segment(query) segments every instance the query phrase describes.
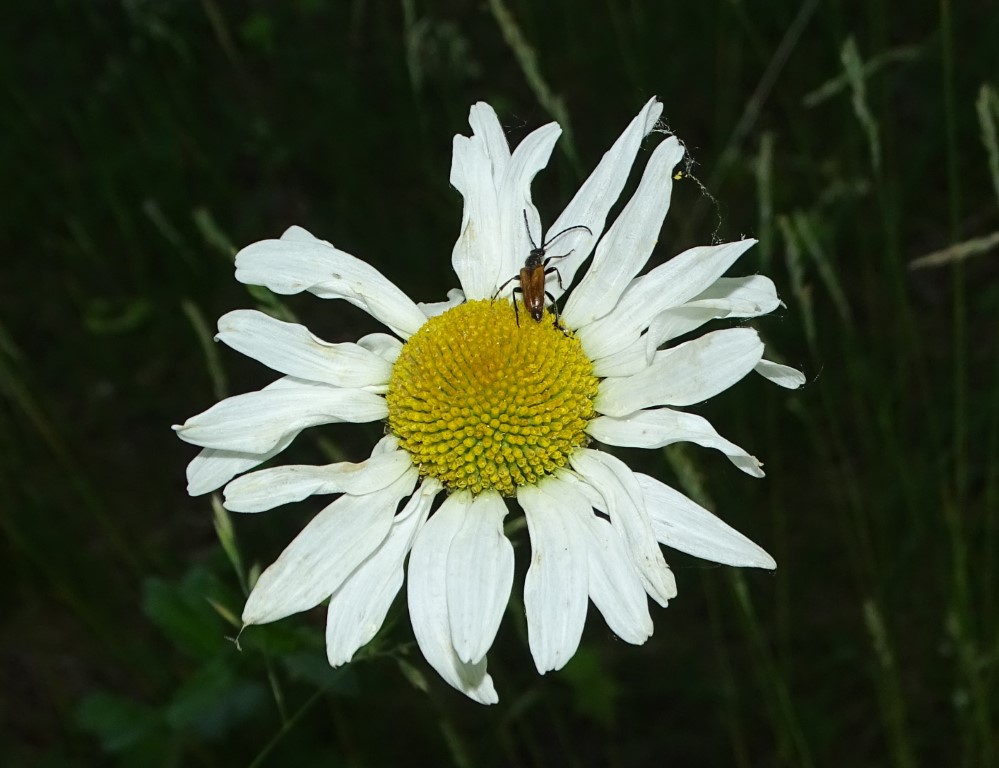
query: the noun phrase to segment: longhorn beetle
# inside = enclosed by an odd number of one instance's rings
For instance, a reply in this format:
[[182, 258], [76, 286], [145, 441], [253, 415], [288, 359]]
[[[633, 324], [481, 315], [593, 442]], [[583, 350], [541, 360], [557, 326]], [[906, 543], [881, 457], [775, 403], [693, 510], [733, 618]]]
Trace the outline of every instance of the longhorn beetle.
[[[512, 277], [497, 289], [493, 299], [508, 285], [515, 280], [519, 282], [519, 286], [513, 288], [513, 293], [521, 292], [525, 306], [533, 319], [539, 323], [543, 317], [546, 298], [550, 300], [555, 317], [554, 324], [560, 328], [557, 309], [554, 297], [545, 290], [545, 282], [548, 275], [554, 273], [557, 277], [560, 289], [563, 288], [561, 274], [557, 268], [548, 266], [551, 261], [567, 257], [572, 251], [559, 255], [546, 257], [546, 250], [556, 239], [569, 232], [581, 229], [592, 235], [590, 228], [584, 225], [576, 225], [564, 229], [539, 245], [533, 241], [525, 209], [524, 214], [525, 225], [532, 248], [518, 274]], [[516, 296], [513, 296], [516, 321], [519, 327], [519, 312], [517, 305]]]

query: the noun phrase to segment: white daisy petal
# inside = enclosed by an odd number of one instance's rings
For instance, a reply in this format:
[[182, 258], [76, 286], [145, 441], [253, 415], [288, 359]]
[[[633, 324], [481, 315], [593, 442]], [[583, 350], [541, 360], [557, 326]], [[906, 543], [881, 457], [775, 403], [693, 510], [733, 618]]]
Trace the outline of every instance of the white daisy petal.
[[750, 317], [769, 313], [782, 306], [773, 281], [764, 275], [755, 274], [741, 277], [720, 277], [695, 296], [686, 302], [686, 306], [701, 306], [722, 309], [729, 313], [729, 316]]
[[470, 300], [489, 298], [495, 290], [502, 265], [500, 223], [492, 165], [484, 143], [478, 136], [470, 138], [458, 135], [453, 139], [453, 154], [450, 183], [465, 198], [460, 233], [452, 253], [452, 265], [466, 297]]
[[640, 338], [611, 354], [593, 361], [593, 374], [598, 377], [616, 377], [629, 376], [644, 370], [651, 362], [648, 358], [644, 338]]
[[605, 415], [620, 417], [650, 406], [667, 405], [685, 406], [704, 401], [727, 389], [752, 371], [761, 358], [764, 346], [755, 330], [748, 328], [737, 328], [713, 332], [686, 343], [657, 353], [651, 365], [643, 371], [628, 377], [606, 379], [602, 381], [594, 404], [597, 411]]
[[726, 317], [753, 317], [770, 313], [782, 305], [777, 293], [775, 285], [771, 279], [763, 275], [756, 274], [742, 277], [720, 277], [705, 289], [686, 302], [685, 306], [713, 308], [724, 311]]
[[645, 589], [651, 597], [664, 607], [676, 594], [675, 578], [664, 559], [653, 532], [652, 526], [645, 509], [642, 492], [632, 471], [622, 461], [607, 453], [588, 449], [578, 449], [570, 457], [571, 466], [603, 496], [612, 525], [624, 541]]
[[329, 246], [330, 243], [317, 237], [302, 227], [297, 225], [291, 225], [281, 234], [280, 239], [293, 242], [314, 243], [324, 243]]
[[494, 290], [503, 282], [519, 272], [532, 247], [531, 241], [525, 221], [525, 212], [532, 233], [540, 232], [540, 218], [531, 200], [531, 183], [536, 174], [547, 165], [554, 146], [562, 132], [557, 123], [551, 123], [531, 132], [515, 149], [502, 177], [497, 176], [498, 199], [502, 242], [501, 253], [501, 267]]
[[[246, 471], [268, 460], [288, 447], [300, 430], [287, 433], [274, 447], [262, 453], [233, 451], [210, 448], [203, 449], [189, 464], [187, 469], [188, 491], [190, 495], [200, 495], [220, 488], [236, 475]], [[301, 387], [320, 387], [320, 385], [286, 376], [276, 380], [264, 387], [262, 391], [268, 391]]]
[[609, 627], [616, 635], [627, 642], [638, 645], [644, 643], [653, 633], [653, 623], [649, 613], [646, 592], [630, 558], [623, 540], [607, 521], [592, 514], [583, 517], [585, 534], [588, 540], [588, 590], [591, 600], [601, 613]]
[[260, 241], [244, 248], [236, 255], [236, 279], [246, 284], [262, 285], [279, 294], [286, 295], [308, 291], [322, 298], [346, 300], [364, 310], [400, 335], [408, 337], [421, 327], [426, 318], [416, 305], [404, 293], [372, 266], [322, 241], [295, 237]]
[[362, 337], [358, 340], [357, 345], [380, 357], [390, 364], [394, 364], [400, 353], [402, 348], [402, 342], [392, 336], [382, 333], [373, 333]]
[[[641, 644], [652, 635], [653, 628], [648, 609], [647, 593], [623, 539], [606, 520], [591, 513], [582, 517], [586, 529], [584, 536], [587, 543], [587, 582], [589, 595], [611, 629], [626, 642]], [[598, 490], [576, 475], [568, 472], [559, 474], [559, 480], [569, 485], [583, 497], [591, 507], [606, 513], [606, 503]]]
[[[592, 231], [592, 236], [584, 230], [571, 231], [559, 239], [559, 252], [570, 253], [556, 264], [562, 276], [563, 287], [567, 289], [573, 282], [576, 272], [589, 255], [603, 231], [608, 212], [620, 196], [642, 141], [654, 128], [662, 112], [663, 106], [656, 98], [651, 98], [604, 156], [545, 235], [546, 241], [569, 227], [586, 226]], [[549, 289], [558, 300], [563, 291], [555, 281]]]
[[719, 450], [729, 458], [736, 467], [755, 477], [764, 477], [760, 462], [741, 448], [720, 436], [705, 418], [693, 414], [663, 408], [652, 410], [641, 410], [619, 418], [599, 416], [588, 423], [586, 431], [598, 441], [611, 445], [655, 449], [679, 442], [692, 442], [703, 447]]
[[453, 647], [459, 658], [466, 663], [474, 663], [484, 658], [493, 642], [509, 599], [514, 573], [514, 553], [512, 545], [503, 533], [503, 520], [507, 513], [507, 506], [496, 492], [486, 492], [476, 497], [470, 506], [463, 508], [464, 518], [453, 538], [447, 554], [447, 602]]
[[290, 434], [315, 425], [348, 421], [361, 423], [386, 418], [388, 414], [385, 398], [363, 390], [301, 386], [251, 392], [228, 398], [174, 428], [181, 439], [199, 446], [248, 453], [265, 453], [281, 442]]
[[413, 464], [408, 453], [398, 451], [374, 455], [366, 461], [358, 463], [342, 462], [323, 466], [291, 465], [266, 469], [245, 475], [229, 483], [224, 492], [224, 507], [231, 511], [249, 513], [267, 510], [284, 504], [300, 501], [310, 496], [340, 493], [361, 496], [383, 489], [400, 477]]
[[791, 367], [765, 360], [760, 360], [754, 368], [756, 372], [779, 386], [789, 389], [797, 389], [805, 384], [806, 379], [803, 373]]
[[330, 389], [329, 385], [300, 378], [286, 375], [279, 378], [262, 388], [262, 391], [287, 390], [297, 390], [322, 392]]
[[382, 543], [349, 577], [331, 597], [327, 615], [326, 638], [327, 654], [330, 665], [336, 667], [349, 662], [356, 651], [372, 639], [383, 624], [388, 611], [404, 580], [404, 562], [417, 533], [425, 522], [433, 501], [441, 489], [440, 483], [431, 477], [424, 482], [393, 521], [389, 532]]
[[720, 278], [706, 290], [680, 306], [665, 310], [655, 317], [649, 326], [648, 332], [643, 338], [647, 346], [649, 360], [659, 346], [672, 339], [694, 330], [710, 320], [734, 317], [754, 317], [772, 312], [781, 304], [772, 281], [761, 274], [738, 278]]
[[417, 305], [424, 314], [429, 318], [435, 317], [465, 301], [465, 294], [459, 289], [450, 289], [447, 293], [448, 298], [446, 301], [429, 303], [419, 302]]
[[645, 499], [645, 503], [657, 538], [662, 544], [700, 558], [723, 564], [741, 567], [758, 567], [772, 570], [776, 568], [776, 562], [764, 550], [711, 513], [674, 489], [647, 475], [635, 473]]
[[584, 278], [574, 290], [565, 306], [562, 318], [571, 327], [580, 328], [612, 311], [630, 282], [646, 264], [656, 244], [670, 201], [673, 182], [673, 170], [683, 157], [685, 151], [675, 137], [670, 137], [656, 148], [646, 167], [637, 190], [625, 208], [598, 243], [593, 263]]
[[581, 516], [592, 514], [586, 500], [569, 485], [551, 476], [536, 485], [525, 485], [518, 488], [517, 499], [524, 510], [528, 525], [532, 552], [531, 561], [525, 580], [524, 601], [527, 616], [529, 646], [539, 673], [561, 669], [575, 653], [584, 627], [587, 607], [587, 543], [582, 530]]
[[591, 508], [595, 509], [602, 513], [606, 514], [607, 510], [605, 501], [600, 492], [588, 483], [572, 472], [561, 472], [558, 476], [559, 480], [571, 486], [574, 490], [585, 498]]
[[195, 496], [213, 491], [223, 486], [236, 475], [246, 471], [268, 460], [284, 450], [299, 433], [295, 432], [288, 435], [270, 450], [261, 454], [239, 452], [205, 448], [187, 466], [188, 495]]
[[510, 151], [508, 142], [495, 112], [489, 104], [484, 102], [478, 102], [470, 108], [469, 123], [475, 136], [482, 141], [485, 152], [491, 163], [493, 177], [498, 179], [502, 178], [510, 158]]
[[660, 312], [681, 305], [709, 287], [744, 253], [757, 241], [749, 239], [715, 246], [700, 246], [685, 251], [632, 282], [621, 296], [616, 308], [609, 314], [594, 323], [576, 330], [584, 349], [591, 358], [596, 359], [614, 352], [638, 338]]
[[386, 434], [377, 442], [371, 452], [371, 456], [378, 456], [382, 454], [392, 453], [399, 450], [399, 442], [397, 436], [390, 434]]
[[407, 587], [409, 611], [415, 637], [426, 660], [446, 682], [472, 699], [484, 704], [496, 703], [498, 699], [491, 677], [487, 674], [485, 658], [474, 664], [466, 664], [459, 659], [452, 644], [447, 602], [447, 559], [444, 555], [449, 549], [463, 515], [459, 509], [455, 515], [454, 507], [462, 507], [466, 510], [471, 504], [470, 493], [460, 492], [450, 495], [419, 532], [410, 554]]
[[256, 310], [236, 310], [221, 317], [218, 324], [219, 331], [215, 339], [283, 374], [342, 387], [361, 387], [387, 383], [391, 372], [391, 365], [380, 357], [356, 344], [348, 343], [335, 344], [321, 340], [302, 325], [280, 321]]
[[391, 527], [399, 500], [411, 493], [418, 477], [415, 467], [385, 489], [363, 496], [343, 495], [319, 513], [286, 548], [275, 562], [262, 572], [248, 598], [241, 617], [245, 625], [268, 623], [315, 606], [338, 590], [343, 582], [384, 540]]

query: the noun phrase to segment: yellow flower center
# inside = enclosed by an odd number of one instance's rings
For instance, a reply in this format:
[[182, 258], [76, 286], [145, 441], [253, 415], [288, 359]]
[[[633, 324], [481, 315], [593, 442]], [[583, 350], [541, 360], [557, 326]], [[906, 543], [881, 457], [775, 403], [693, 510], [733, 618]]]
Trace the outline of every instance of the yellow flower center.
[[468, 489], [474, 494], [490, 489], [512, 496], [518, 486], [535, 483], [543, 476], [566, 464], [569, 454], [588, 440], [583, 428], [594, 415], [593, 401], [599, 384], [578, 340], [555, 326], [550, 312], [536, 323], [521, 304], [518, 327], [512, 304], [506, 301], [477, 300], [464, 303], [428, 320], [404, 345], [392, 371], [387, 395], [389, 426], [422, 474], [437, 478], [450, 490]]

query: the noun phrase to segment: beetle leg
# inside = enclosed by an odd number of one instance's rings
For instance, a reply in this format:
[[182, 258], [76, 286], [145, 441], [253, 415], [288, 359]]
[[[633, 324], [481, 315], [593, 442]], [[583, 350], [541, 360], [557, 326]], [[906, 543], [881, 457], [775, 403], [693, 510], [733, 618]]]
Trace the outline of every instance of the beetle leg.
[[499, 287], [493, 295], [491, 300], [495, 300], [507, 285], [508, 285], [515, 280], [519, 280], [519, 275], [515, 275], [508, 280]]
[[546, 276], [553, 273], [556, 274], [560, 290], [564, 290], [564, 288], [560, 272], [557, 267], [550, 267], [544, 270]]
[[546, 291], [545, 296], [550, 302], [550, 309], [554, 317], [553, 322], [554, 327], [562, 331], [564, 335], [568, 336], [569, 334], [567, 330], [560, 322], [560, 317], [557, 305], [555, 299], [552, 294]]
[[[556, 259], [562, 259], [567, 257], [573, 253], [575, 249], [571, 249], [571, 250], [563, 254], [555, 255], [546, 257], [542, 263], [542, 266], [547, 268], [550, 262]], [[546, 275], [548, 272], [546, 268]]]
[[517, 304], [517, 299], [516, 295], [519, 291], [522, 297], [523, 295], [523, 291], [521, 287], [517, 285], [512, 291], [512, 295], [513, 303], [515, 311], [515, 317], [517, 326], [519, 327], [519, 312]]

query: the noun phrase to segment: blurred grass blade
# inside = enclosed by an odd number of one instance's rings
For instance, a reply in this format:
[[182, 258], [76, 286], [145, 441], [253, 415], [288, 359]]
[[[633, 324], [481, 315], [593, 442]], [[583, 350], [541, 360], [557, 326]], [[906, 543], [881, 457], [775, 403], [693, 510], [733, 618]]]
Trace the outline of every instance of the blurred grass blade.
[[850, 306], [845, 293], [833, 267], [827, 252], [822, 246], [813, 224], [813, 219], [811, 215], [800, 212], [794, 212], [793, 218], [801, 244], [811, 257], [817, 268], [820, 277], [832, 299], [841, 320], [847, 325], [852, 325]]
[[807, 739], [793, 702], [787, 677], [779, 667], [769, 646], [751, 598], [743, 573], [740, 569], [732, 569], [728, 575], [755, 657], [755, 668], [761, 689], [768, 695], [768, 704], [779, 752], [791, 757], [789, 764], [805, 767], [814, 765]]
[[225, 18], [217, 3], [213, 0], [201, 0], [201, 4], [210, 27], [219, 46], [237, 74], [242, 85], [246, 84], [248, 80], [245, 75], [245, 68], [240, 54]]
[[404, 29], [403, 33], [405, 49], [405, 58], [407, 71], [413, 93], [419, 96], [423, 91], [424, 73], [420, 52], [422, 45], [422, 39], [425, 33], [425, 26], [416, 17], [415, 0], [402, 0], [403, 21]]
[[244, 595], [248, 595], [247, 581], [242, 559], [239, 552], [231, 519], [228, 512], [223, 506], [217, 494], [212, 494], [211, 501], [214, 527], [220, 543], [236, 574]]
[[792, 53], [797, 46], [809, 22], [819, 5], [818, 0], [807, 0], [801, 3], [795, 16], [787, 27], [780, 41], [769, 60], [767, 66], [748, 99], [739, 120], [729, 136], [706, 186], [714, 191], [721, 187], [729, 172], [739, 158], [743, 142], [757, 124], [764, 105], [772, 92]]
[[222, 617], [225, 621], [238, 630], [243, 627], [242, 622], [238, 615], [220, 602], [207, 596], [205, 599], [218, 615]]
[[158, 201], [152, 198], [148, 198], [143, 201], [141, 208], [144, 214], [174, 250], [186, 256], [188, 249], [179, 231], [168, 219]]
[[207, 244], [227, 257], [230, 262], [234, 259], [237, 249], [229, 238], [216, 223], [210, 211], [204, 207], [198, 207], [193, 211], [192, 216], [196, 228]]
[[203, 352], [206, 365], [212, 385], [213, 394], [217, 400], [225, 399], [228, 389], [226, 375], [218, 351], [218, 347], [214, 340], [214, 335], [199, 308], [191, 300], [184, 299], [182, 303], [182, 309], [193, 329]]
[[[912, 62], [921, 57], [924, 47], [920, 45], [908, 45], [891, 49], [873, 57], [862, 65], [862, 75], [866, 78], [870, 78], [881, 70], [892, 64]], [[845, 73], [832, 78], [805, 95], [802, 100], [802, 105], [807, 108], [815, 107], [848, 88], [850, 84], [849, 76]]]
[[704, 476], [697, 468], [685, 443], [675, 443], [662, 448], [663, 454], [669, 466], [676, 475], [680, 485], [686, 495], [702, 506], [709, 509], [714, 507], [713, 501], [707, 491]]
[[774, 230], [773, 193], [774, 136], [773, 131], [765, 131], [761, 137], [758, 152], [753, 165], [756, 182], [758, 205], [758, 244], [761, 273], [768, 273], [772, 262]]
[[815, 317], [810, 286], [806, 282], [804, 260], [798, 234], [791, 220], [786, 216], [779, 216], [777, 222], [784, 240], [786, 264], [792, 285], [792, 292], [796, 298], [801, 315], [807, 342], [814, 357], [819, 358]]
[[972, 257], [988, 253], [999, 246], [999, 232], [995, 232], [987, 236], [977, 238], [953, 245], [941, 250], [935, 251], [915, 259], [909, 263], [908, 267], [912, 270], [942, 266], [952, 263], [965, 260]]
[[997, 202], [999, 205], [999, 141], [996, 122], [999, 117], [999, 95], [991, 84], [982, 84], [976, 104], [976, 110], [983, 144], [985, 148], [989, 170]]
[[851, 102], [856, 116], [866, 134], [872, 166], [876, 176], [880, 176], [882, 171], [881, 147], [877, 123], [867, 104], [867, 97], [864, 65], [853, 37], [846, 40], [841, 50], [841, 59], [850, 88], [851, 94]]
[[282, 725], [275, 735], [268, 741], [249, 764], [248, 768], [259, 768], [267, 763], [267, 760], [271, 753], [303, 718], [327, 691], [321, 688], [312, 694], [289, 718], [284, 711], [283, 705], [281, 705], [282, 713]]
[[[972, 627], [973, 620], [969, 614], [968, 606], [951, 607], [946, 619], [946, 630], [955, 651], [955, 660], [958, 666], [959, 681], [955, 687], [954, 696], [961, 710], [970, 721], [969, 731], [962, 740], [964, 749], [972, 755], [965, 755], [968, 763], [977, 759], [977, 764], [985, 766], [995, 766], [996, 738], [995, 718], [990, 712], [994, 690], [985, 671], [993, 665], [992, 654], [982, 653]], [[994, 622], [986, 621], [985, 625], [991, 630]], [[984, 642], [992, 644], [994, 638], [986, 637]], [[962, 620], [962, 615], [968, 618]]]
[[559, 124], [563, 132], [558, 145], [566, 154], [576, 171], [580, 172], [582, 167], [576, 149], [569, 117], [562, 98], [554, 93], [541, 73], [536, 51], [527, 40], [512, 14], [502, 0], [489, 0], [489, 7], [532, 92], [539, 103]]
[[247, 584], [250, 589], [252, 589], [261, 574], [261, 567], [259, 562], [254, 562], [250, 567], [247, 573]]
[[440, 717], [439, 722], [442, 737], [446, 745], [454, 765], [458, 768], [471, 768], [477, 764], [472, 758], [461, 729], [447, 717]]
[[877, 664], [876, 682], [881, 703], [882, 716], [886, 719], [885, 725], [894, 754], [896, 765], [908, 768], [915, 765], [911, 746], [907, 739], [909, 732], [906, 723], [905, 697], [900, 686], [895, 658], [881, 613], [873, 600], [869, 598], [863, 601], [862, 608], [865, 626], [869, 635]]

